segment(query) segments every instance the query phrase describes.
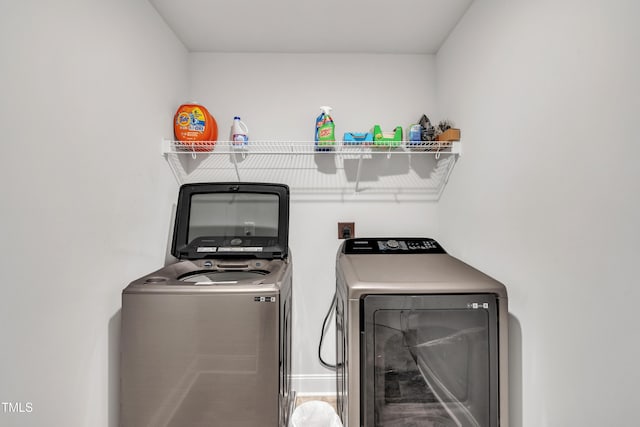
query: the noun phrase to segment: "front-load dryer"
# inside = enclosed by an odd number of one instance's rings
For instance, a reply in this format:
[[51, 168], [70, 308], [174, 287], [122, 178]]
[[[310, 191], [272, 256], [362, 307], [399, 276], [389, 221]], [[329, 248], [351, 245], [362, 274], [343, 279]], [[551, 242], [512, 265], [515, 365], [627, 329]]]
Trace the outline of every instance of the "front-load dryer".
[[450, 255], [436, 241], [427, 238], [393, 239], [363, 238], [346, 240], [338, 251], [336, 270], [337, 407], [345, 427], [504, 427], [508, 426], [507, 373], [507, 292], [502, 284]]
[[291, 326], [292, 268], [288, 245], [289, 190], [285, 185], [267, 184], [217, 183], [182, 185], [179, 193], [171, 252], [178, 261], [132, 282], [122, 292], [122, 306], [120, 427], [286, 427], [295, 395], [291, 389]]

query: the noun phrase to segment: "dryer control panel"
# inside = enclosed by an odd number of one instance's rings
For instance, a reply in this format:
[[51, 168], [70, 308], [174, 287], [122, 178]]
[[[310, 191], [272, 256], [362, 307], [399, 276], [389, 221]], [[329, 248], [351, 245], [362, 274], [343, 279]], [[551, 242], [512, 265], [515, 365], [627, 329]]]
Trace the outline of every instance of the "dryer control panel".
[[405, 254], [423, 254], [427, 253], [440, 254], [445, 254], [446, 252], [435, 240], [428, 238], [358, 238], [356, 239], [349, 239], [345, 241], [343, 248], [344, 254], [388, 254], [392, 253]]

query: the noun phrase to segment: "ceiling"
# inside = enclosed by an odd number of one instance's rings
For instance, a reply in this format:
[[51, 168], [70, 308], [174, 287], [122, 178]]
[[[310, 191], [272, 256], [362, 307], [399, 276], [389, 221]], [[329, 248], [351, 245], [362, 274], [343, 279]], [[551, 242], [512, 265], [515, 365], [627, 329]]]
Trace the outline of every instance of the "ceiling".
[[446, 38], [474, 0], [268, 0], [149, 0], [170, 27], [191, 52], [347, 53], [436, 53]]

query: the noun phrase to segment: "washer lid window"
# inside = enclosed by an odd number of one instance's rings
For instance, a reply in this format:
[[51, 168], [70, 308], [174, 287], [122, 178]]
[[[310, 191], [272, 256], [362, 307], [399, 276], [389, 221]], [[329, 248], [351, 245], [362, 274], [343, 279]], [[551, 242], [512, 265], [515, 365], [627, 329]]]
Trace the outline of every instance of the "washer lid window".
[[209, 183], [207, 184], [185, 184], [180, 189], [177, 208], [172, 247], [172, 254], [179, 259], [190, 259], [236, 257], [287, 258], [288, 247], [289, 188], [285, 185], [277, 184], [235, 183]]

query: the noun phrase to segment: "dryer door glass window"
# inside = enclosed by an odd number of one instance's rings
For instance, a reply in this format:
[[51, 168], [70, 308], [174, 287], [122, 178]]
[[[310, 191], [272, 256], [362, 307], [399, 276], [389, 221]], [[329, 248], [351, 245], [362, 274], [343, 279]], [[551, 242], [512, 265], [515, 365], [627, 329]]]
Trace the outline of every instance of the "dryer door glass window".
[[402, 296], [386, 295], [365, 298], [365, 349], [363, 356], [362, 394], [364, 425], [380, 427], [410, 426], [469, 427], [497, 427], [497, 324], [495, 296]]

